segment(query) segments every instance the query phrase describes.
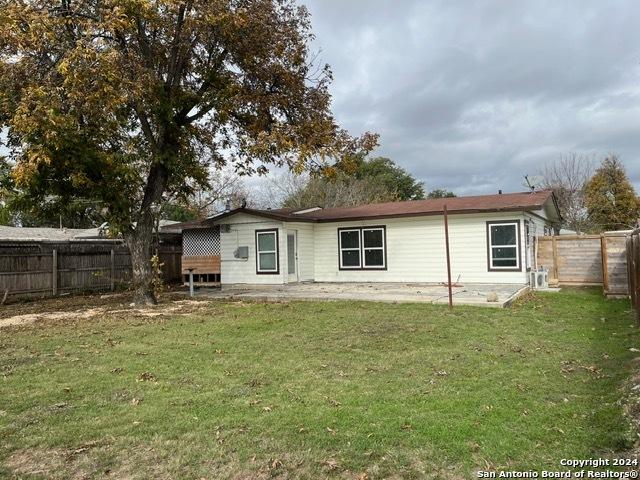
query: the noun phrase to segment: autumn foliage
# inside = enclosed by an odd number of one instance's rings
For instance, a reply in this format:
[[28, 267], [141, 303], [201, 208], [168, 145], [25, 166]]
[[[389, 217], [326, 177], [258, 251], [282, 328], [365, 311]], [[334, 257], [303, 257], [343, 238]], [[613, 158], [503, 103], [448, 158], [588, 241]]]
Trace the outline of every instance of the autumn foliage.
[[376, 143], [376, 135], [367, 134], [355, 139], [338, 127], [331, 113], [329, 87], [332, 77], [328, 65], [314, 65], [309, 49], [312, 36], [308, 11], [291, 0], [99, 0], [86, 1], [0, 0], [0, 127], [7, 130], [15, 190], [32, 199], [59, 198], [84, 198], [97, 204], [114, 232], [122, 233], [132, 252], [138, 299], [152, 302], [149, 251], [154, 216], [167, 196], [186, 197], [199, 187], [206, 186], [209, 166], [231, 164], [242, 174], [263, 173], [271, 163], [299, 171], [307, 169], [330, 169], [332, 164], [357, 153], [368, 152]]

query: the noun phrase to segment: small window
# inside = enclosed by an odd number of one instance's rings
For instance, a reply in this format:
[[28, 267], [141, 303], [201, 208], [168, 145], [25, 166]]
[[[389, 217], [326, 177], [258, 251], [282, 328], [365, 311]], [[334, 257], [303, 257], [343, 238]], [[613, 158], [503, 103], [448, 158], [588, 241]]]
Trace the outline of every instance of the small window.
[[384, 228], [373, 228], [371, 229], [364, 229], [362, 230], [364, 257], [364, 268], [384, 268], [385, 264], [384, 245]]
[[361, 268], [360, 236], [360, 229], [356, 229], [352, 230], [339, 230], [340, 238], [340, 267], [347, 269], [353, 268], [357, 269]]
[[489, 270], [520, 271], [519, 227], [519, 221], [512, 222], [487, 222], [488, 236], [488, 248]]
[[357, 228], [338, 229], [339, 239], [339, 267], [344, 270], [353, 269], [386, 269], [385, 236], [385, 227], [363, 227]]
[[278, 237], [277, 230], [256, 230], [256, 251], [257, 273], [262, 274], [275, 274], [279, 273], [278, 244]]

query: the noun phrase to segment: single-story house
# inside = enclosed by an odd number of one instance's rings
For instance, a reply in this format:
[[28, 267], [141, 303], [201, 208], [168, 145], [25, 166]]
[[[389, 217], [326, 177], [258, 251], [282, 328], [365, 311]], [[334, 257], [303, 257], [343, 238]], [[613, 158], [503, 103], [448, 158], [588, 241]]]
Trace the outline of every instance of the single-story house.
[[182, 273], [186, 283], [191, 271], [197, 284], [284, 284], [294, 282], [410, 282], [438, 283], [447, 281], [444, 218], [444, 207], [447, 206], [452, 280], [466, 283], [527, 284], [529, 270], [535, 268], [535, 236], [551, 235], [552, 227], [561, 220], [557, 203], [552, 191], [531, 192], [460, 197], [372, 204], [353, 207], [262, 210], [247, 208], [230, 210], [201, 221], [182, 223], [171, 228], [181, 228], [183, 235]]

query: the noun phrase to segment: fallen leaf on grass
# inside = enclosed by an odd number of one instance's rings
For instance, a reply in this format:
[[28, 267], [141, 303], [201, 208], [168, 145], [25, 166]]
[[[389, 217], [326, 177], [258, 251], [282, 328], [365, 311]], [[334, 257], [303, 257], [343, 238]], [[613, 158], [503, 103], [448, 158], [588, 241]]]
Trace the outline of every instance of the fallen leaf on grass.
[[334, 459], [327, 459], [329, 460], [325, 460], [324, 463], [328, 468], [330, 470], [336, 470], [339, 466], [338, 462]]
[[331, 427], [326, 427], [326, 429], [331, 435], [335, 435], [336, 431], [330, 428]]
[[412, 430], [412, 426], [409, 424], [405, 424], [401, 426], [401, 429], [404, 430], [408, 431]]
[[143, 373], [139, 375], [137, 381], [141, 382], [144, 381], [156, 382], [157, 380], [155, 376], [149, 372], [143, 372]]
[[133, 398], [130, 403], [131, 403], [131, 405], [135, 406], [139, 405], [140, 401], [141, 400], [137, 398]]
[[588, 366], [585, 366], [581, 367], [588, 371], [595, 374], [600, 373], [600, 371], [596, 366], [592, 365]]
[[358, 480], [367, 480], [369, 479], [368, 474], [363, 472], [356, 475], [355, 479]]
[[109, 372], [113, 373], [118, 374], [123, 372], [123, 368], [117, 367], [118, 368], [114, 368]]
[[7, 412], [3, 410], [0, 410], [0, 417], [3, 417], [7, 415]]
[[74, 455], [76, 455], [84, 452], [94, 447], [99, 445], [99, 442], [95, 441], [94, 441], [82, 445], [77, 448], [70, 450], [65, 453], [65, 457], [68, 459]]
[[271, 412], [272, 411], [272, 407], [268, 406], [264, 406], [266, 407], [263, 407], [263, 411], [267, 412]]

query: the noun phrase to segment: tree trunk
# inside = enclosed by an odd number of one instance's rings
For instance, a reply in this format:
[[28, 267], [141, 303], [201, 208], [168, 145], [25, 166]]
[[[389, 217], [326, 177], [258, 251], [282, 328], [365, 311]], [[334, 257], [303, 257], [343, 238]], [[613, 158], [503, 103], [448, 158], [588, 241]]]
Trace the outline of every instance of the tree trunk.
[[151, 236], [151, 230], [150, 228], [148, 234], [143, 226], [144, 232], [138, 229], [142, 226], [138, 224], [135, 231], [125, 239], [129, 248], [132, 262], [132, 278], [134, 293], [134, 303], [137, 305], [155, 305], [157, 302], [153, 288], [153, 272], [150, 258]]
[[137, 219], [135, 227], [129, 232], [125, 234], [125, 240], [130, 250], [132, 265], [134, 296], [134, 303], [138, 305], [153, 305], [158, 304], [153, 289], [153, 270], [150, 259], [151, 248], [153, 233], [154, 217], [152, 210], [153, 204], [158, 204], [161, 200], [166, 180], [166, 169], [161, 165], [155, 164], [151, 169], [145, 190], [144, 198]]

